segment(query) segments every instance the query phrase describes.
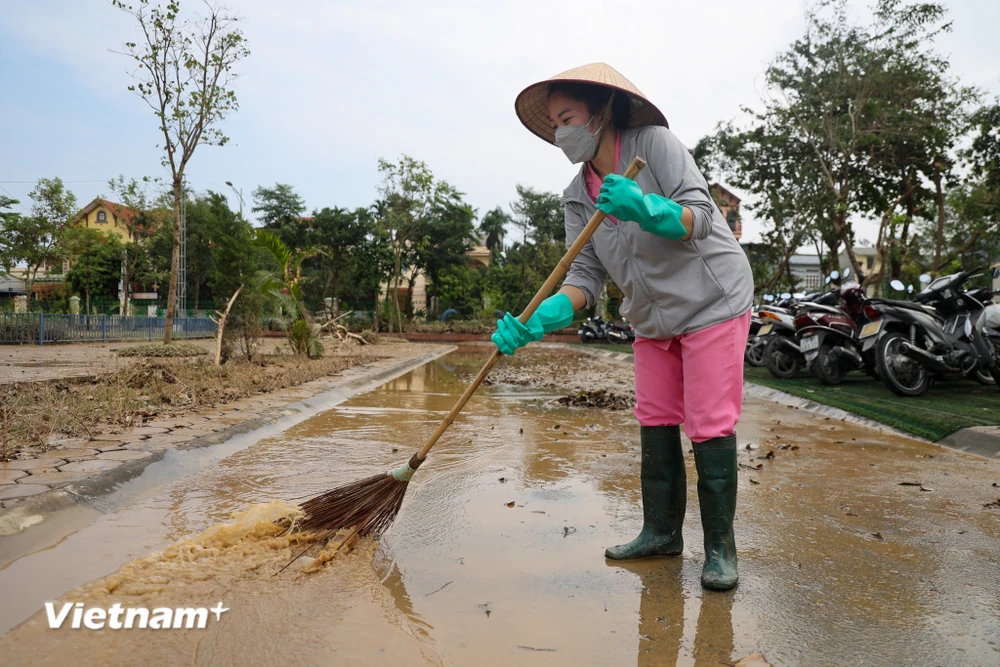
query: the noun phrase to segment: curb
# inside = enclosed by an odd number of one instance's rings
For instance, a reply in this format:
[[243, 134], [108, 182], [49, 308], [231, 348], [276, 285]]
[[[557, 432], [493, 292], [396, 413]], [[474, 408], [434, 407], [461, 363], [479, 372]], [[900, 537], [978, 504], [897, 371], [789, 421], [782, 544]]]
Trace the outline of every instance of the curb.
[[[439, 345], [436, 349], [414, 358], [399, 362], [372, 375], [364, 375], [343, 385], [329, 388], [306, 399], [265, 410], [259, 416], [208, 435], [195, 438], [174, 448], [155, 452], [150, 457], [130, 462], [83, 480], [27, 498], [9, 509], [0, 510], [0, 567], [39, 547], [34, 538], [37, 533], [49, 533], [38, 537], [47, 541], [53, 538], [51, 531], [42, 529], [56, 513], [78, 510], [79, 518], [60, 523], [60, 532], [66, 535], [84, 527], [100, 516], [114, 511], [149, 489], [135, 483], [144, 470], [169, 456], [193, 450], [200, 450], [227, 443], [240, 436], [250, 436], [239, 447], [219, 458], [204, 460], [184, 468], [182, 477], [200, 470], [225, 457], [250, 446], [269, 433], [278, 433], [350, 398], [362, 394], [455, 350], [455, 345]], [[178, 478], [155, 481], [150, 488], [174, 481]], [[253, 439], [252, 434], [262, 431], [258, 437]]]
[[1000, 460], [1000, 426], [986, 426], [984, 427], [971, 427], [960, 429], [935, 443], [969, 453]]

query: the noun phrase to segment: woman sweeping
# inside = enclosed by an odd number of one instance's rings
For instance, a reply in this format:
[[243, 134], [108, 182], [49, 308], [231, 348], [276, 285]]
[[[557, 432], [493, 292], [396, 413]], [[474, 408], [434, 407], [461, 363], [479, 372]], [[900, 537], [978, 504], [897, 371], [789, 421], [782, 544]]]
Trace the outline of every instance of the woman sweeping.
[[[664, 116], [636, 87], [607, 64], [592, 64], [568, 71], [524, 89], [514, 102], [519, 119], [531, 132], [562, 149], [569, 161], [583, 164], [563, 195], [567, 244], [573, 243], [597, 208], [609, 215], [571, 267], [559, 292], [546, 300], [524, 326], [508, 312], [491, 338], [505, 355], [572, 322], [574, 310], [593, 307], [609, 275], [626, 295], [619, 312], [635, 326], [636, 416], [641, 426], [641, 481], [644, 525], [639, 535], [628, 544], [607, 548], [606, 558], [616, 560], [679, 555], [683, 552], [682, 526], [686, 507], [686, 475], [679, 428], [682, 423], [693, 444], [705, 550], [702, 583], [709, 589], [728, 590], [739, 581], [733, 524], [737, 493], [736, 426], [742, 407], [743, 353], [749, 329], [753, 282], [748, 260], [711, 197], [704, 179], [689, 152], [671, 132]], [[634, 181], [619, 176], [636, 155], [649, 163]]]

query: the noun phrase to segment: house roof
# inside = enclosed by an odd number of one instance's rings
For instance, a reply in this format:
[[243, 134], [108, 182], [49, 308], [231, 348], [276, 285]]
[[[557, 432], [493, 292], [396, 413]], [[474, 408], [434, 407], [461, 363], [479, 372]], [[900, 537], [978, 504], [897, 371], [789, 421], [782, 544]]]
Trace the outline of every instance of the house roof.
[[716, 188], [723, 194], [727, 195], [733, 199], [738, 203], [741, 201], [741, 198], [731, 191], [723, 186], [718, 182], [713, 182], [709, 187], [711, 191], [712, 188]]

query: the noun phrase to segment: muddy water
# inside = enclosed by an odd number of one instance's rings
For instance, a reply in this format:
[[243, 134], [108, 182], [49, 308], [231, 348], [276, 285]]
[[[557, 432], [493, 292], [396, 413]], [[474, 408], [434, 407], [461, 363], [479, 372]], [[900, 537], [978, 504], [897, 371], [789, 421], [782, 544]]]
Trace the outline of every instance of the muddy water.
[[[464, 664], [719, 664], [761, 650], [774, 664], [997, 664], [1000, 660], [1000, 510], [982, 506], [1000, 495], [998, 464], [751, 399], [741, 427], [740, 503], [737, 524], [742, 580], [734, 593], [705, 593], [699, 584], [702, 551], [692, 459], [688, 453], [689, 501], [684, 557], [613, 566], [603, 559], [604, 547], [632, 538], [639, 528], [637, 430], [629, 413], [559, 407], [550, 400], [564, 392], [552, 376], [571, 371], [585, 385], [605, 376], [609, 385], [627, 383], [629, 370], [591, 360], [550, 362], [540, 383], [493, 385], [475, 398], [414, 479], [398, 521], [379, 543], [369, 540], [312, 573], [307, 558], [277, 576], [272, 575], [296, 549], [272, 523], [291, 508], [275, 501], [306, 496], [391, 466], [417, 449], [474, 372], [483, 354], [451, 355], [232, 456], [201, 473], [145, 498], [66, 540], [63, 568], [122, 562], [157, 547], [165, 549], [123, 565], [122, 569], [60, 598], [103, 606], [212, 606], [221, 600], [229, 610], [204, 630], [49, 630], [42, 612], [0, 638], [4, 664]], [[47, 572], [33, 570], [22, 562], [26, 588]]]

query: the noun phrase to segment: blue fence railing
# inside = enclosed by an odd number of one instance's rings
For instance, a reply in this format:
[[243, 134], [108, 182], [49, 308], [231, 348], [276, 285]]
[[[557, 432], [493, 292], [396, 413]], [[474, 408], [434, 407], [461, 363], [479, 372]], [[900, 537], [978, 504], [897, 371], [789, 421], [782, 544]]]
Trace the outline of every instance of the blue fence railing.
[[[163, 338], [165, 331], [165, 317], [116, 316], [104, 315], [76, 315], [33, 313], [23, 314], [0, 313], [0, 344], [36, 344], [81, 342], [92, 341], [157, 340]], [[172, 329], [174, 339], [205, 338], [215, 337], [216, 324], [208, 318], [174, 318]]]

